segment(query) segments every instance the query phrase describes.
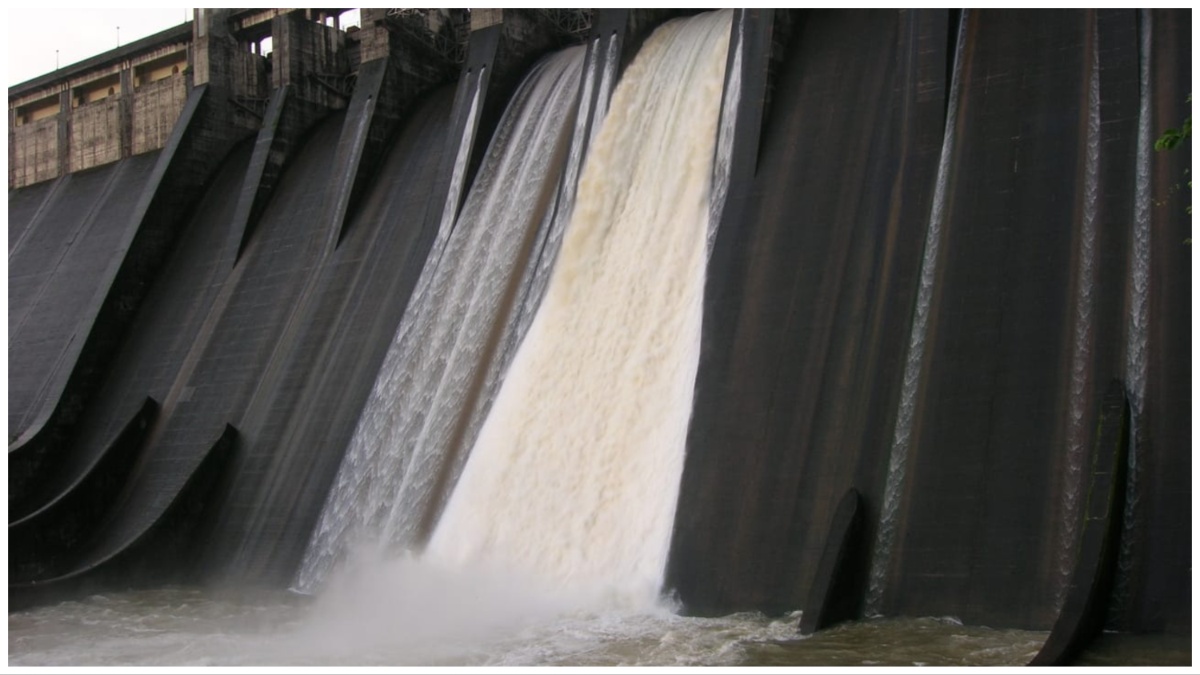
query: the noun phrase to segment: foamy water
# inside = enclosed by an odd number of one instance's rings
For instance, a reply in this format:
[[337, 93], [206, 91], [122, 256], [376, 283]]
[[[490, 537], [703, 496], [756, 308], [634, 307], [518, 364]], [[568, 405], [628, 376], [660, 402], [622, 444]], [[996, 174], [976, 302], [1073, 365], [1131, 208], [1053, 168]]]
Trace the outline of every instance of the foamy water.
[[296, 585], [305, 590], [315, 589], [346, 550], [360, 541], [380, 541], [400, 549], [421, 547], [460, 470], [502, 374], [526, 326], [521, 305], [539, 300], [548, 266], [539, 255], [552, 257], [557, 246], [555, 196], [559, 191], [561, 157], [568, 155], [584, 49], [576, 46], [544, 59], [531, 70], [500, 122], [475, 183], [442, 250], [434, 250], [381, 369], [312, 538]]
[[512, 567], [569, 589], [603, 588], [616, 606], [652, 606], [659, 591], [674, 517], [699, 350], [710, 189], [732, 12], [722, 11], [668, 23], [652, 34], [618, 84], [602, 127], [590, 149], [560, 253], [544, 299], [504, 381], [459, 482], [426, 551], [426, 558], [453, 566], [484, 562]]
[[[282, 593], [217, 593], [177, 588], [103, 595], [9, 615], [9, 666], [564, 666], [1023, 665], [1045, 641], [1046, 633], [965, 627], [950, 619], [904, 619], [845, 624], [801, 640], [796, 634], [799, 611], [773, 618], [750, 612], [715, 618], [681, 617], [667, 610], [599, 609], [594, 598], [549, 593], [502, 571], [481, 568], [447, 571], [409, 560], [361, 561], [352, 573], [335, 577], [326, 592], [314, 599]], [[1186, 664], [1187, 653], [1177, 646], [1165, 658]], [[1106, 665], [1122, 664], [1122, 650], [1108, 655]]]

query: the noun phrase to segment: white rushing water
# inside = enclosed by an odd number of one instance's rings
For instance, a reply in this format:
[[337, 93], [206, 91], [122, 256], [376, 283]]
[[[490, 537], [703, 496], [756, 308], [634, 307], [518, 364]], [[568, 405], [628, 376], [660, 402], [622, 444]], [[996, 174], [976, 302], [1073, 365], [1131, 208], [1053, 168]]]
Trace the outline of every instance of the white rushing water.
[[605, 59], [596, 102], [595, 123], [591, 126], [590, 139], [594, 139], [601, 125], [601, 121], [606, 117], [608, 106], [610, 101], [619, 58], [619, 42], [615, 36], [609, 36], [605, 53]]
[[707, 251], [711, 256], [724, 207], [731, 177], [731, 166], [741, 90], [742, 61], [744, 48], [745, 19], [735, 21], [733, 42], [730, 46], [733, 56], [733, 63], [727, 74], [713, 170], [713, 182], [707, 238]]
[[616, 88], [608, 115], [588, 154], [571, 220], [546, 295], [508, 373], [424, 558], [451, 567], [483, 563], [516, 570], [563, 589], [598, 589], [618, 605], [649, 606], [657, 602], [673, 523], [698, 358], [711, 177], [732, 13], [727, 10], [667, 23], [650, 36]]
[[[356, 547], [382, 544], [397, 551], [419, 548], [441, 509], [519, 337], [523, 304], [536, 304], [549, 265], [538, 257], [555, 255], [547, 243], [559, 240], [550, 231], [563, 220], [555, 215], [561, 164], [571, 138], [584, 49], [576, 46], [540, 61], [524, 81], [501, 121], [453, 231], [444, 222], [434, 249], [374, 386], [316, 528], [297, 581], [298, 589], [314, 590], [336, 562]], [[461, 182], [461, 167], [455, 166], [455, 184]]]
[[879, 525], [874, 544], [864, 611], [867, 616], [876, 616], [880, 613], [886, 575], [890, 562], [900, 499], [904, 488], [909, 447], [926, 343], [929, 315], [938, 260], [951, 158], [953, 154], [965, 34], [968, 10], [962, 10], [959, 22], [943, 140], [924, 248], [918, 292], [903, 376], [900, 401], [891, 449]]
[[[479, 101], [483, 87], [483, 65], [479, 72], [473, 80], [473, 93], [462, 135], [456, 153], [446, 200], [444, 204], [435, 242], [425, 267], [435, 270], [457, 217], [458, 207], [477, 122]], [[414, 298], [420, 297], [424, 290], [424, 286], [419, 286], [414, 293]], [[432, 280], [433, 274], [423, 274], [419, 280]]]

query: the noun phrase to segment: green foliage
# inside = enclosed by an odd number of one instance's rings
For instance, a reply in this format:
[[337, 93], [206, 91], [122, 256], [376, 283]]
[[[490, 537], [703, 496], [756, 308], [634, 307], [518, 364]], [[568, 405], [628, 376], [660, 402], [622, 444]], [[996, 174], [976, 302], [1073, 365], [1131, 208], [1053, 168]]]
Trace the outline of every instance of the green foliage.
[[[1184, 140], [1190, 138], [1191, 132], [1191, 119], [1189, 115], [1184, 121], [1182, 126], [1178, 129], [1172, 128], [1167, 129], [1156, 141], [1154, 146], [1156, 151], [1169, 150], [1173, 149]], [[1190, 106], [1192, 98], [1190, 94], [1187, 98], [1187, 102]]]
[[[1190, 138], [1191, 134], [1191, 119], [1189, 115], [1184, 121], [1180, 128], [1169, 128], [1156, 140], [1154, 146], [1156, 151], [1171, 150], [1178, 146], [1181, 142]], [[1192, 214], [1192, 208], [1190, 204], [1185, 208], [1188, 214]], [[1191, 180], [1188, 180], [1187, 186], [1190, 191], [1192, 187]], [[1188, 95], [1187, 102], [1190, 106], [1191, 100], [1191, 95]], [[1185, 174], [1189, 174], [1191, 169], [1185, 169]], [[1188, 239], [1185, 243], [1190, 244], [1192, 240]]]
[[1160, 151], [1173, 149], [1182, 141], [1190, 137], [1191, 133], [1190, 115], [1184, 122], [1180, 129], [1171, 128], [1167, 129], [1155, 142], [1155, 149]]

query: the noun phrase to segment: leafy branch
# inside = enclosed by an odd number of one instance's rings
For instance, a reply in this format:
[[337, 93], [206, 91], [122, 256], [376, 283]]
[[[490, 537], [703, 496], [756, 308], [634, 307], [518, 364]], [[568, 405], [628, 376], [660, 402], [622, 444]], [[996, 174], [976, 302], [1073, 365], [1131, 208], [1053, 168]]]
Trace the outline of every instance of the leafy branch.
[[[1190, 138], [1191, 134], [1191, 118], [1190, 114], [1184, 121], [1180, 128], [1168, 128], [1155, 142], [1154, 147], [1156, 151], [1171, 150], [1175, 148], [1182, 142]], [[1192, 210], [1190, 203], [1186, 208], [1186, 212], [1191, 216]], [[1186, 184], [1189, 190], [1193, 187], [1190, 178]], [[1191, 94], [1187, 99], [1187, 103], [1191, 105]], [[1190, 174], [1190, 169], [1185, 169], [1185, 174]], [[1190, 238], [1184, 242], [1190, 245], [1191, 241]]]
[[[1190, 115], [1184, 120], [1182, 127], [1178, 129], [1172, 128], [1167, 129], [1156, 141], [1154, 146], [1156, 151], [1169, 150], [1173, 149], [1181, 142], [1189, 138], [1191, 134], [1191, 120]], [[1187, 102], [1190, 106], [1191, 100], [1191, 95], [1188, 95]]]

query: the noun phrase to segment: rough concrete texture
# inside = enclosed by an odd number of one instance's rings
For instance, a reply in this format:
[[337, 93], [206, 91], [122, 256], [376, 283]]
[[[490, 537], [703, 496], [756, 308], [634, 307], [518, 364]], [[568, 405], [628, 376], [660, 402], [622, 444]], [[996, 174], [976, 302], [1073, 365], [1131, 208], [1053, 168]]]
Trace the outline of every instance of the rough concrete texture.
[[184, 77], [175, 76], [139, 87], [133, 94], [131, 118], [132, 154], [140, 154], [163, 147], [172, 131], [186, 100], [188, 88]]
[[[1118, 586], [1126, 590], [1115, 599], [1121, 600], [1108, 626], [1123, 630], [1168, 630], [1185, 633], [1191, 629], [1191, 609], [1187, 600], [1191, 590], [1192, 495], [1191, 428], [1192, 288], [1192, 246], [1184, 243], [1194, 236], [1190, 213], [1191, 146], [1187, 143], [1177, 150], [1151, 153], [1149, 230], [1150, 234], [1147, 372], [1143, 419], [1135, 423], [1137, 434], [1138, 469], [1131, 497], [1138, 502], [1126, 520], [1122, 541], [1131, 543], [1121, 558]], [[1149, 61], [1151, 103], [1149, 129], [1152, 139], [1167, 128], [1177, 128], [1192, 114], [1191, 10], [1141, 10], [1137, 21], [1150, 23]]]
[[56, 178], [60, 175], [59, 150], [59, 122], [57, 118], [49, 118], [26, 124], [12, 129], [10, 136], [10, 162], [9, 179], [11, 188], [19, 188], [36, 183]]
[[121, 121], [123, 102], [119, 98], [87, 104], [73, 110], [69, 122], [70, 146], [68, 172], [75, 172], [116, 161], [122, 158], [121, 147], [124, 131]]
[[1123, 382], [1114, 379], [1108, 386], [1098, 415], [1096, 440], [1089, 453], [1086, 504], [1082, 510], [1082, 530], [1063, 606], [1043, 647], [1031, 662], [1030, 666], [1068, 666], [1104, 626], [1111, 593], [1122, 526], [1129, 444], [1130, 414]]
[[331, 482], [434, 239], [444, 197], [436, 191], [453, 91], [445, 88], [431, 96], [411, 115], [365, 194], [365, 200], [347, 223], [335, 222], [330, 231], [341, 230], [341, 239], [305, 288], [277, 352], [265, 366], [254, 393], [234, 422], [245, 436], [227, 496], [222, 500], [205, 565], [208, 574], [239, 583], [248, 579], [275, 584], [290, 584]]
[[[863, 496], [865, 537], [872, 538], [887, 460], [888, 424], [895, 409], [924, 230], [941, 139], [946, 30], [945, 12], [801, 12], [759, 143], [739, 134], [735, 142], [734, 165], [758, 172], [751, 181], [735, 175], [708, 268], [701, 359], [667, 583], [678, 592], [688, 611], [705, 614], [754, 609], [783, 612], [803, 605], [809, 593], [838, 500], [852, 486]], [[742, 88], [763, 91], [763, 69], [744, 72]]]
[[320, 104], [327, 108], [340, 108], [345, 106], [346, 100], [315, 83], [313, 75], [343, 75], [349, 72], [345, 52], [344, 34], [334, 28], [306, 19], [302, 10], [275, 17], [272, 21], [272, 39], [275, 50], [272, 54], [272, 89], [278, 89], [285, 84], [290, 84], [299, 88], [299, 97]]
[[[1133, 13], [1102, 27], [1095, 12], [986, 12], [968, 12], [962, 63], [963, 81], [947, 188], [946, 217], [919, 394], [896, 537], [886, 576], [882, 608], [886, 613], [954, 615], [967, 622], [1048, 629], [1057, 614], [1056, 597], [1064, 580], [1057, 563], [1062, 525], [1078, 518], [1064, 503], [1063, 494], [1086, 476], [1068, 474], [1072, 361], [1086, 210], [1087, 108], [1092, 40], [1099, 39], [1100, 99], [1114, 105], [1100, 111], [1099, 142], [1114, 171], [1099, 178], [1097, 251], [1104, 261], [1091, 292], [1094, 347], [1083, 352], [1083, 429], [1092, 430], [1105, 384], [1119, 373], [1123, 339], [1120, 286], [1129, 251], [1127, 243], [1132, 194], [1117, 187], [1133, 184], [1134, 163], [1120, 161], [1134, 135], [1137, 87]], [[1015, 76], [1034, 67], [1043, 75], [1031, 81]]]
[[140, 223], [131, 221], [129, 203], [140, 199], [158, 155], [147, 154], [90, 172], [69, 176], [70, 188], [56, 190], [52, 201], [9, 257], [9, 443], [25, 434], [44, 411], [58, 401], [50, 385], [58, 376], [53, 373], [73, 365], [61, 362], [72, 341], [84, 339], [88, 327], [76, 325], [95, 309], [90, 306], [104, 299], [96, 293], [111, 281], [105, 278], [111, 266], [125, 254], [120, 245]]
[[[295, 150], [314, 125], [332, 110], [347, 107], [349, 96], [338, 95], [320, 83], [320, 78], [347, 75], [348, 67], [344, 52], [344, 35], [333, 29], [306, 19], [302, 9], [274, 16], [271, 20], [271, 34], [275, 48], [271, 70], [272, 91], [269, 103], [259, 121], [263, 126], [240, 197], [237, 214], [241, 248], [248, 241]], [[230, 85], [236, 91], [245, 86], [235, 72], [229, 75]], [[246, 61], [243, 57], [227, 56], [225, 63]], [[210, 61], [215, 47], [210, 46]], [[215, 43], [218, 32], [209, 41]], [[224, 40], [226, 52], [230, 40]]]
[[[92, 179], [93, 191], [59, 191], [65, 210], [58, 214], [46, 209], [36, 227], [30, 225], [9, 254], [23, 285], [10, 305], [10, 324], [16, 327], [10, 340], [10, 392], [10, 413], [9, 498], [14, 513], [27, 513], [39, 504], [25, 500], [45, 498], [46, 469], [53, 472], [84, 407], [104, 377], [111, 357], [126, 334], [131, 319], [177, 234], [177, 225], [198, 198], [211, 171], [240, 131], [219, 113], [222, 108], [205, 87], [194, 89], [163, 152], [142, 154], [93, 173], [107, 180]], [[74, 198], [94, 193], [95, 206], [84, 211]]]
[[161, 516], [228, 423], [234, 423], [254, 389], [259, 372], [274, 348], [305, 281], [306, 272], [319, 262], [321, 250], [320, 222], [309, 215], [320, 207], [321, 186], [326, 180], [341, 119], [330, 119], [308, 145], [300, 167], [285, 175], [280, 197], [267, 210], [244, 255], [223, 282], [195, 333], [188, 338], [186, 354], [162, 403], [162, 411], [148, 440], [144, 458], [114, 517], [97, 536], [96, 546], [83, 557], [83, 567], [117, 552], [138, 539]]
[[49, 205], [55, 192], [63, 181], [44, 182], [26, 189], [15, 190], [10, 192], [8, 202], [8, 220], [9, 248], [10, 254], [30, 229], [31, 225], [39, 219]]
[[147, 396], [160, 403], [166, 400], [173, 377], [180, 368], [192, 339], [199, 331], [204, 317], [232, 264], [233, 253], [225, 248], [232, 204], [228, 197], [239, 185], [248, 160], [249, 146], [242, 146], [227, 159], [203, 199], [182, 228], [177, 244], [166, 258], [163, 272], [152, 285], [128, 332], [128, 338], [115, 354], [108, 375], [80, 419], [77, 430], [70, 436], [69, 451], [63, 453], [38, 490], [43, 497], [34, 501], [43, 503], [67, 493], [108, 449], [111, 443]]
[[17, 188], [161, 148], [165, 145], [187, 98], [188, 39], [192, 31], [189, 25], [173, 28], [10, 88], [9, 93], [10, 125], [9, 188]]
[[10, 546], [8, 559], [10, 583], [55, 577], [68, 570], [74, 554], [92, 535], [116, 501], [138, 456], [145, 433], [157, 410], [157, 403], [147, 396], [114, 437], [108, 439], [102, 455], [94, 459], [83, 474], [75, 478], [69, 489], [57, 493], [35, 512], [10, 522], [8, 533]]
[[[225, 277], [220, 251], [226, 252], [232, 201], [229, 192], [210, 191], [203, 214], [176, 252], [179, 263], [157, 285], [141, 315], [145, 320], [118, 360], [109, 381], [106, 412], [82, 427], [83, 440], [98, 448], [142, 390], [162, 397], [163, 407], [143, 449], [143, 459], [107, 525], [75, 555], [75, 569], [83, 570], [139, 541], [159, 521], [229, 421], [241, 429], [233, 472], [224, 484], [225, 502], [212, 513], [210, 543], [204, 556], [206, 576], [288, 583], [358, 413], [433, 237], [424, 209], [443, 204], [431, 195], [431, 181], [440, 165], [450, 91], [428, 101], [404, 134], [360, 214], [348, 227], [338, 248], [332, 246], [342, 225], [319, 216], [337, 213], [322, 206], [334, 166], [344, 125], [341, 114], [323, 123], [288, 170], [239, 261]], [[233, 168], [247, 162], [245, 151], [220, 180], [227, 186], [240, 181]]]
[[[349, 205], [359, 204], [369, 179], [377, 169], [389, 142], [393, 139], [401, 122], [433, 88], [454, 78], [458, 69], [457, 65], [411, 39], [403, 39], [380, 25], [372, 28], [376, 49], [367, 56], [366, 52], [360, 55], [361, 63], [357, 70], [355, 92], [350, 106], [370, 106], [371, 110], [366, 135], [362, 140], [361, 156], [355, 163], [357, 173], [350, 197]], [[360, 39], [360, 44], [366, 44], [370, 40]]]
[[[788, 610], [805, 601], [835, 500], [850, 484], [862, 490], [872, 561], [880, 567], [877, 609], [886, 615], [955, 616], [967, 623], [1048, 630], [1057, 616], [1078, 542], [1085, 493], [1087, 472], [1073, 469], [1081, 449], [1091, 447], [1104, 386], [1113, 377], [1124, 377], [1140, 339], [1146, 344], [1146, 394], [1140, 427], [1135, 413], [1129, 499], [1108, 626], [1129, 630], [1188, 630], [1190, 425], [1188, 229], [1180, 201], [1170, 208], [1169, 177], [1183, 175], [1180, 154], [1154, 154], [1149, 286], [1135, 279], [1135, 200], [1141, 60], [1151, 59], [1150, 130], [1176, 126], [1186, 117], [1188, 12], [1100, 11], [967, 11], [959, 66], [962, 79], [947, 160], [944, 218], [916, 387], [912, 431], [898, 489], [891, 547], [880, 547], [878, 533], [897, 412], [955, 49], [957, 12], [797, 12], [789, 54], [780, 70], [746, 217], [724, 225], [709, 267], [701, 367], [669, 577], [690, 611], [721, 614], [736, 609]], [[1148, 297], [1147, 329], [1126, 329], [1140, 291]], [[1139, 46], [1145, 26], [1153, 26], [1146, 49]]]

